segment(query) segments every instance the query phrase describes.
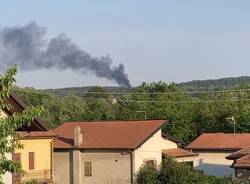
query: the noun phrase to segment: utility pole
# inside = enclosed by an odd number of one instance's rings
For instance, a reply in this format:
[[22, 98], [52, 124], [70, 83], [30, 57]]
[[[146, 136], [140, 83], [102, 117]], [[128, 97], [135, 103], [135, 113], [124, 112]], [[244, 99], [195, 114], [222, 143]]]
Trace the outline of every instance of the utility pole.
[[226, 119], [229, 123], [233, 123], [234, 129], [234, 135], [236, 132], [236, 121], [234, 116], [231, 117], [226, 118]]

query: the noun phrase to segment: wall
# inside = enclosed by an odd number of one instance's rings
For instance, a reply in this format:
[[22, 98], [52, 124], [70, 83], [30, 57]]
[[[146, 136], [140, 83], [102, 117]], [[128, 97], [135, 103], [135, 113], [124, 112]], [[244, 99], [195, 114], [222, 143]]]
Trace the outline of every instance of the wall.
[[[22, 168], [27, 172], [27, 176], [23, 176], [25, 177], [23, 178], [30, 179], [31, 172], [34, 177], [41, 177], [41, 178], [45, 177], [49, 177], [52, 167], [51, 169], [52, 162], [51, 164], [52, 150], [52, 140], [53, 139], [50, 138], [46, 139], [29, 139], [21, 140], [21, 144], [23, 144], [25, 148], [18, 150], [14, 151], [17, 153], [21, 153], [21, 160]], [[29, 162], [28, 157], [29, 159], [28, 153], [30, 152], [34, 152], [34, 161], [35, 169], [31, 170], [29, 170]]]
[[232, 168], [230, 168], [230, 167], [233, 162], [224, 158], [230, 154], [232, 153], [230, 152], [195, 152], [199, 154], [199, 155], [197, 159], [194, 164], [194, 166], [197, 170], [201, 170], [204, 171], [205, 174], [217, 176], [232, 175], [234, 174], [234, 172]]
[[83, 183], [86, 184], [129, 184], [131, 180], [130, 177], [131, 173], [130, 160], [130, 154], [122, 154], [122, 152], [121, 152], [99, 151], [97, 152], [86, 152], [82, 153], [82, 166], [84, 166], [84, 162], [92, 162], [93, 176], [91, 177], [85, 177], [84, 174], [84, 169], [82, 169], [83, 175]]
[[[81, 179], [83, 184], [129, 184], [131, 180], [130, 177], [131, 173], [130, 172], [130, 154], [122, 154], [122, 151], [117, 151], [103, 150], [99, 151], [97, 150], [95, 151], [87, 151], [81, 152], [81, 164], [78, 165], [81, 167]], [[64, 151], [54, 150], [54, 174], [55, 172], [54, 182], [58, 184], [73, 184], [73, 172], [78, 172], [78, 168], [73, 167], [73, 156], [72, 151]], [[84, 162], [92, 162], [92, 166], [93, 176], [87, 177], [84, 176]]]
[[54, 179], [53, 181], [57, 184], [73, 184], [73, 179], [71, 175], [72, 171], [72, 152], [71, 152], [67, 150], [65, 151], [54, 151], [53, 155], [54, 167]]
[[160, 130], [156, 133], [139, 148], [133, 152], [134, 172], [135, 173], [137, 173], [142, 165], [144, 164], [144, 161], [149, 160], [156, 160], [157, 164], [160, 164], [162, 160], [162, 149], [164, 149], [177, 148], [177, 144], [173, 142], [163, 138], [162, 139], [161, 130]]
[[176, 161], [181, 162], [193, 162], [194, 164], [198, 162], [196, 161], [200, 158], [197, 156], [193, 156], [191, 157], [182, 157], [176, 158]]

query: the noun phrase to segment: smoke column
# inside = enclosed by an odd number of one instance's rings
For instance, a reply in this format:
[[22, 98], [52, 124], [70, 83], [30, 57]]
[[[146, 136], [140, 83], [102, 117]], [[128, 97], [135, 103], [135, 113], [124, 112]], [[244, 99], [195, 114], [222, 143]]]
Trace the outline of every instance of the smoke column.
[[112, 60], [108, 56], [97, 58], [91, 56], [86, 52], [80, 48], [68, 38], [65, 34], [61, 34], [47, 42], [45, 41], [46, 29], [38, 25], [34, 21], [26, 25], [14, 27], [0, 27], [0, 67], [5, 68], [11, 64], [15, 64], [18, 69], [25, 71], [32, 71], [42, 69], [47, 69], [54, 68], [60, 70], [64, 70], [68, 69], [85, 74], [90, 70], [96, 77], [105, 78], [111, 81], [115, 81], [119, 85], [123, 87], [131, 87], [130, 83], [124, 68], [124, 64], [119, 64], [119, 66], [112, 66]]

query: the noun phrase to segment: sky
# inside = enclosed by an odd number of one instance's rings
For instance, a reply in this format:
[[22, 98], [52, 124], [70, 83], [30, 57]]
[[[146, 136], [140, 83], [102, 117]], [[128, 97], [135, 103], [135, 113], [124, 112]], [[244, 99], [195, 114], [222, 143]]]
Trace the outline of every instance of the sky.
[[[25, 25], [32, 21], [46, 28], [48, 40], [61, 33], [65, 33], [69, 37], [81, 48], [95, 57], [110, 55], [116, 67], [120, 63], [124, 63], [126, 72], [132, 85], [136, 86], [142, 82], [163, 81], [176, 83], [193, 80], [212, 79], [225, 77], [250, 76], [250, 0], [244, 0], [150, 0], [108, 0], [102, 1], [98, 0], [35, 0], [9, 0], [0, 2], [0, 26], [9, 26]], [[54, 88], [76, 86], [99, 85], [116, 85], [115, 83], [104, 79], [97, 78], [90, 73], [83, 75], [79, 73], [70, 71], [59, 71], [51, 69], [31, 72], [19, 71], [16, 79], [18, 87], [32, 86], [36, 88]]]

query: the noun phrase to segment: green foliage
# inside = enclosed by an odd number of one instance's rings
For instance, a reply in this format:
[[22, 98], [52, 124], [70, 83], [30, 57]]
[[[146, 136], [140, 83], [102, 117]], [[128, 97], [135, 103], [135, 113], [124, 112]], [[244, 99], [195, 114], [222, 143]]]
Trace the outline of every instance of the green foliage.
[[[26, 110], [21, 113], [15, 113], [11, 116], [9, 116], [5, 118], [0, 119], [0, 183], [2, 183], [2, 177], [6, 172], [17, 173], [22, 173], [21, 165], [20, 164], [8, 159], [5, 155], [12, 153], [15, 149], [19, 149], [23, 147], [19, 140], [19, 136], [16, 134], [15, 130], [16, 130], [24, 125], [30, 125], [30, 122], [41, 113], [42, 109], [43, 108], [38, 108], [28, 107]], [[10, 67], [5, 74], [0, 76], [0, 109], [8, 109], [11, 107], [4, 103], [4, 100], [9, 97], [9, 93], [12, 86], [13, 86], [14, 80], [14, 76], [16, 73], [16, 68], [14, 67]]]
[[[136, 88], [132, 88], [132, 93], [124, 94], [111, 94], [105, 88], [99, 87], [88, 88], [88, 92], [84, 94], [64, 94], [64, 96], [55, 95], [54, 93], [37, 91], [33, 89], [23, 89], [15, 88], [18, 95], [30, 106], [42, 105], [45, 109], [41, 117], [48, 122], [52, 128], [66, 121], [95, 120], [138, 120], [149, 119], [166, 119], [170, 121], [163, 129], [163, 131], [181, 140], [186, 144], [190, 143], [191, 141], [203, 132], [233, 132], [233, 124], [227, 121], [226, 117], [235, 116], [237, 122], [236, 127], [236, 132], [250, 132], [250, 101], [227, 101], [228, 99], [232, 100], [243, 99], [250, 99], [250, 92], [246, 91], [242, 92], [212, 93], [191, 94], [182, 92], [181, 88], [174, 84], [169, 84], [161, 81], [152, 83], [143, 83]], [[240, 86], [234, 89], [241, 89]], [[198, 101], [204, 101], [201, 103]]]
[[38, 184], [37, 180], [33, 179], [33, 180], [25, 182], [25, 184]]
[[168, 157], [163, 160], [163, 161], [159, 168], [149, 167], [143, 166], [145, 167], [140, 168], [140, 169], [136, 176], [136, 183], [139, 184], [188, 184], [186, 183], [195, 184], [238, 184], [241, 183], [235, 180], [230, 177], [217, 177], [205, 175], [198, 172], [193, 169], [188, 165], [184, 163], [179, 163], [172, 158]]
[[196, 80], [188, 82], [180, 83], [179, 82], [178, 86], [185, 90], [191, 91], [212, 90], [231, 89], [237, 87], [249, 87], [250, 81], [250, 77], [245, 76], [242, 77], [237, 77], [225, 78], [210, 80]]
[[136, 176], [136, 184], [159, 184], [158, 171], [156, 167], [141, 167], [139, 171]]

